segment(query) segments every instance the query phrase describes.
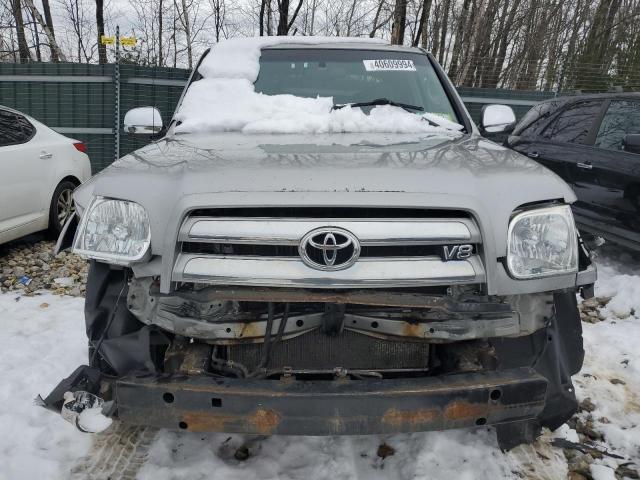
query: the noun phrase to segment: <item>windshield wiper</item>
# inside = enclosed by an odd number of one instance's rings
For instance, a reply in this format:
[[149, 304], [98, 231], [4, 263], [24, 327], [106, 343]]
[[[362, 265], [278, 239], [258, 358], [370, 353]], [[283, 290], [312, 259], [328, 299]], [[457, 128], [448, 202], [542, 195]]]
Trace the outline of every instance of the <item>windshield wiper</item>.
[[332, 110], [342, 109], [346, 106], [355, 107], [377, 106], [384, 105], [389, 105], [399, 107], [404, 109], [409, 112], [416, 111], [424, 111], [423, 107], [393, 101], [389, 99], [385, 98], [381, 98], [366, 102], [362, 102], [341, 104], [335, 104], [332, 108]]

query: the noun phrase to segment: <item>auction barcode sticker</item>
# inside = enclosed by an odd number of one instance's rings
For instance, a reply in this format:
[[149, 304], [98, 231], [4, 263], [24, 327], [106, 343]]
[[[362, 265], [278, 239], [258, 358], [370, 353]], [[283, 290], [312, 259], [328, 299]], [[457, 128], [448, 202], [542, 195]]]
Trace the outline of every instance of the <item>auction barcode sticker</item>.
[[366, 71], [416, 71], [415, 65], [412, 60], [380, 59], [375, 60], [363, 60]]

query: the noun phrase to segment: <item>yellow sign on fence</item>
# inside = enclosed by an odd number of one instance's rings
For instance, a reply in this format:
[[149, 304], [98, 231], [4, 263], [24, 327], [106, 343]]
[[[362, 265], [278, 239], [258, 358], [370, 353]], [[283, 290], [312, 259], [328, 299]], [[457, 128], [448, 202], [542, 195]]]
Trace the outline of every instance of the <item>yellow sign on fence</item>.
[[102, 35], [101, 38], [101, 44], [106, 45], [113, 45], [115, 42], [115, 38], [114, 36], [110, 36]]
[[132, 47], [136, 45], [136, 38], [134, 37], [121, 37], [120, 40], [122, 45], [124, 46], [128, 46]]

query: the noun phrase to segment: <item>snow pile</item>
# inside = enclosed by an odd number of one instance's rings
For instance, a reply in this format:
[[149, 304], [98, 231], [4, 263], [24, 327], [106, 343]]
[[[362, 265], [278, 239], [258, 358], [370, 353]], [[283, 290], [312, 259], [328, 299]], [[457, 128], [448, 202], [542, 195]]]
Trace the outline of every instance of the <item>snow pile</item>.
[[79, 427], [86, 432], [94, 433], [97, 432], [104, 432], [113, 422], [112, 418], [106, 417], [102, 412], [102, 407], [94, 407], [83, 410], [80, 414], [77, 421]]
[[33, 403], [37, 394], [47, 395], [60, 380], [66, 377], [78, 366], [87, 362], [87, 342], [84, 330], [83, 298], [60, 297], [48, 294], [35, 297], [27, 297], [6, 293], [0, 295], [0, 370], [2, 374], [0, 386], [0, 479], [44, 479], [69, 478], [68, 472], [74, 461], [88, 452], [92, 440], [90, 435], [82, 433], [59, 416]]
[[[494, 433], [490, 428], [481, 429], [380, 436], [301, 437], [295, 436], [273, 436], [254, 442], [249, 448], [251, 455], [247, 461], [239, 462], [234, 457], [235, 450], [244, 440], [241, 436], [224, 434], [195, 434], [161, 431], [149, 452], [149, 458], [138, 474], [138, 480], [204, 479], [245, 480], [269, 480], [333, 479], [350, 480], [362, 479], [373, 480], [403, 479], [424, 480], [464, 480], [513, 478], [509, 456], [503, 455], [497, 447]], [[395, 450], [394, 454], [384, 459], [377, 456], [376, 451], [383, 441]]]
[[387, 44], [384, 40], [367, 38], [349, 37], [333, 37], [311, 36], [304, 37], [292, 36], [269, 36], [265, 37], [248, 37], [227, 39], [216, 44], [198, 68], [199, 73], [206, 78], [244, 79], [252, 83], [256, 81], [259, 71], [259, 60], [262, 48], [283, 44], [316, 45], [335, 43]]
[[624, 319], [633, 315], [640, 318], [640, 276], [631, 274], [619, 274], [614, 267], [605, 264], [603, 265], [598, 265], [599, 282], [597, 284], [597, 294], [601, 297], [613, 297], [604, 309], [605, 316], [612, 315], [620, 319]]
[[[612, 264], [611, 259], [604, 257], [598, 265], [598, 280], [595, 293], [597, 297], [613, 297], [609, 303], [601, 312], [607, 317], [604, 321], [593, 324], [582, 323], [586, 354], [583, 370], [573, 378], [579, 400], [589, 397], [595, 405], [595, 410], [591, 414], [595, 420], [597, 430], [603, 434], [607, 444], [605, 448], [615, 448], [615, 453], [637, 461], [640, 449], [640, 351], [637, 345], [640, 333], [640, 284], [639, 265], [629, 262], [622, 264]], [[628, 268], [636, 274], [623, 274], [618, 270]], [[629, 315], [635, 312], [636, 318]]]
[[[203, 78], [192, 84], [184, 97], [176, 118], [181, 124], [175, 128], [178, 133], [190, 132], [239, 131], [246, 133], [345, 133], [349, 132], [394, 133], [447, 132], [463, 129], [461, 125], [428, 113], [423, 118], [398, 107], [380, 106], [373, 108], [368, 115], [358, 108], [346, 107], [332, 111], [333, 99], [329, 97], [306, 98], [289, 95], [267, 95], [255, 92], [253, 83], [258, 77], [261, 48], [283, 43], [321, 44], [335, 42], [365, 42], [382, 43], [377, 40], [354, 38], [295, 37], [258, 37], [226, 40], [217, 44], [198, 69]], [[442, 126], [434, 127], [430, 121]]]

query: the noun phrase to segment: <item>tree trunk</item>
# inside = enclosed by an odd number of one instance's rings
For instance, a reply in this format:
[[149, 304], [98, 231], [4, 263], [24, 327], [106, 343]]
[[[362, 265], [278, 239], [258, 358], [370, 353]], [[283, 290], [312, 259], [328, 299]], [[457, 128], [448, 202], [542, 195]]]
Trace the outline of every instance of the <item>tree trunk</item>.
[[276, 35], [281, 36], [287, 35], [288, 18], [289, 4], [289, 0], [278, 0], [278, 13], [279, 17]]
[[267, 2], [267, 12], [266, 27], [267, 35], [269, 36], [273, 35], [272, 26], [272, 0], [266, 0]]
[[373, 22], [373, 26], [370, 32], [369, 36], [370, 38], [374, 38], [376, 31], [380, 28], [379, 19], [381, 12], [383, 6], [385, 2], [385, 0], [379, 0]]
[[[473, 21], [469, 43], [469, 48], [471, 51], [463, 66], [461, 74], [459, 76], [462, 85], [467, 86], [473, 86], [477, 65], [476, 63], [478, 59], [477, 57], [480, 47], [480, 37], [484, 17], [486, 10], [486, 0], [478, 0], [475, 4], [475, 8], [473, 9], [470, 17]], [[473, 45], [473, 49], [471, 49], [471, 45]]]
[[188, 64], [188, 69], [192, 70], [193, 63], [193, 59], [192, 44], [190, 23], [186, 1], [187, 0], [182, 0], [183, 20], [184, 18], [183, 24], [185, 32]]
[[[295, 9], [293, 14], [290, 19], [287, 26], [287, 34], [288, 34], [292, 27], [301, 9], [303, 2], [303, 0], [299, 0], [298, 4]], [[297, 31], [294, 31], [294, 36], [296, 32]]]
[[163, 0], [159, 0], [158, 19], [158, 66], [162, 67], [164, 63], [163, 52]]
[[[412, 46], [417, 47], [422, 37], [427, 38], [428, 25], [430, 10], [431, 10], [432, 0], [424, 0], [423, 3], [419, 23], [414, 38], [412, 42]], [[423, 49], [425, 46], [423, 43]]]
[[463, 43], [466, 39], [464, 34], [468, 16], [468, 12], [471, 0], [464, 0], [462, 8], [456, 29], [454, 48], [453, 49], [451, 65], [449, 71], [449, 76], [455, 85], [458, 71], [458, 65]]
[[346, 36], [351, 36], [351, 32], [352, 28], [353, 18], [355, 11], [356, 3], [357, 5], [357, 0], [352, 0], [352, 1], [347, 22], [347, 29]]
[[425, 0], [425, 5], [423, 8], [423, 14], [426, 14], [422, 27], [420, 38], [420, 44], [422, 48], [427, 49], [428, 43], [429, 34], [429, 30], [428, 25], [430, 17], [430, 13], [432, 5], [432, 0]]
[[98, 50], [98, 58], [99, 64], [106, 64], [107, 62], [106, 45], [102, 45], [101, 38], [105, 33], [104, 26], [104, 0], [95, 0], [96, 6], [96, 24], [97, 28]]
[[448, 18], [450, 6], [450, 0], [444, 0], [444, 10], [442, 26], [440, 36], [440, 42], [439, 47], [440, 45], [438, 56], [438, 62], [442, 65], [443, 63], [444, 55], [446, 48], [446, 36], [448, 24]]
[[299, 1], [293, 14], [289, 20], [289, 12], [290, 0], [278, 0], [278, 11], [279, 17], [277, 29], [277, 36], [284, 36], [288, 35], [289, 31], [292, 27], [297, 17], [302, 6], [303, 0], [299, 0]]
[[439, 3], [441, 4], [437, 4], [434, 10], [434, 23], [432, 33], [431, 31], [432, 37], [431, 35], [432, 41], [430, 51], [436, 57], [439, 49], [440, 33], [439, 35], [442, 16], [441, 8], [443, 4]]
[[[37, 22], [42, 28], [48, 40], [51, 53], [51, 58], [52, 62], [58, 62], [59, 60], [66, 61], [66, 59], [63, 53], [59, 47], [54, 36], [51, 23], [51, 29], [42, 17], [32, 0], [23, 0], [31, 12], [35, 22]], [[45, 10], [45, 15], [48, 8], [49, 8], [47, 0], [42, 3], [47, 6]], [[51, 22], [51, 14], [50, 9], [48, 14], [49, 18], [48, 22]], [[37, 28], [36, 30], [36, 37], [37, 35]], [[40, 55], [38, 51], [38, 58]]]
[[46, 24], [46, 29], [48, 29], [48, 34], [46, 30], [44, 31], [47, 35], [50, 47], [51, 54], [51, 58], [52, 62], [65, 61], [62, 53], [59, 49], [56, 42], [55, 38], [55, 34], [50, 5], [49, 0], [42, 0], [42, 3], [44, 12], [44, 16]]
[[391, 44], [398, 45], [402, 45], [404, 41], [406, 22], [407, 0], [396, 0], [394, 11], [392, 28], [391, 37]]
[[520, 0], [514, 0], [511, 6], [505, 25], [504, 30], [502, 31], [497, 55], [493, 62], [493, 69], [491, 82], [487, 86], [492, 88], [496, 88], [500, 79], [500, 75], [502, 71], [504, 62], [506, 55], [509, 42], [509, 37], [510, 29], [513, 25], [515, 16], [520, 4]]
[[32, 35], [34, 42], [35, 46], [36, 60], [38, 62], [42, 62], [42, 58], [40, 45], [40, 41], [38, 29], [33, 11], [31, 11], [31, 25], [33, 26]]
[[313, 3], [311, 9], [311, 17], [309, 29], [309, 35], [314, 35], [314, 31], [315, 21], [316, 10], [317, 0], [313, 0]]
[[259, 18], [259, 34], [260, 36], [264, 36], [264, 30], [265, 12], [266, 2], [269, 0], [261, 0]]
[[24, 24], [20, 2], [20, 0], [12, 0], [12, 11], [16, 26], [16, 32], [18, 43], [19, 58], [21, 63], [25, 63], [31, 61], [31, 55], [26, 40]]

